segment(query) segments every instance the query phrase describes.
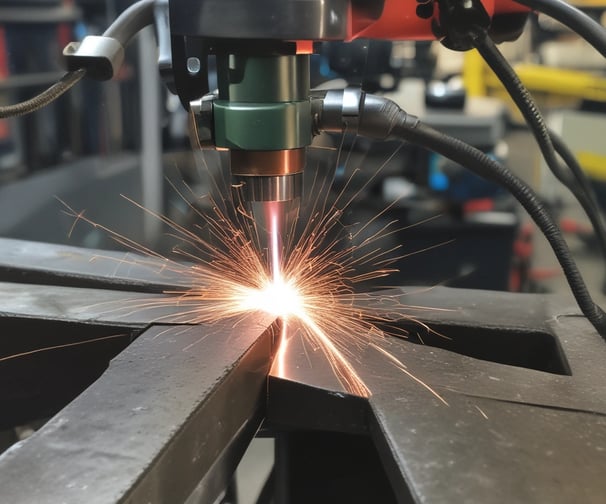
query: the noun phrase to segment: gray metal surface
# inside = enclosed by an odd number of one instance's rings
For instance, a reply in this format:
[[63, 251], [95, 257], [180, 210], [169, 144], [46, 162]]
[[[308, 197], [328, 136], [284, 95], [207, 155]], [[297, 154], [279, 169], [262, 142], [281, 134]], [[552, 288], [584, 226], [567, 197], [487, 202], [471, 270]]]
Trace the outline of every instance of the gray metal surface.
[[[392, 336], [375, 342], [449, 403], [443, 403], [373, 346], [351, 343], [351, 361], [373, 394], [367, 399], [352, 396], [343, 389], [322, 354], [295, 337], [289, 343], [284, 377], [270, 376], [266, 395], [266, 377], [272, 360], [275, 328], [270, 316], [213, 326], [173, 325], [186, 323], [170, 297], [156, 292], [181, 282], [180, 275], [159, 276], [163, 261], [151, 261], [148, 267], [134, 266], [120, 253], [110, 253], [0, 239], [0, 271], [5, 276], [20, 275], [30, 284], [0, 282], [0, 321], [15, 334], [32, 319], [43, 324], [72, 324], [110, 331], [122, 328], [133, 335], [151, 326], [125, 349], [96, 382], [29, 440], [0, 457], [0, 502], [184, 502], [212, 502], [228, 481], [239, 458], [264, 416], [277, 430], [315, 430], [370, 435], [400, 502], [602, 502], [606, 487], [602, 475], [606, 469], [606, 346], [569, 298], [451, 289], [394, 289], [373, 294], [367, 306], [396, 299], [403, 305], [392, 313], [393, 324], [409, 331], [408, 340]], [[410, 319], [418, 318], [448, 338], [433, 335]], [[67, 325], [48, 326], [48, 331], [64, 331]], [[34, 285], [40, 279], [51, 285]]]
[[[448, 402], [447, 406], [399, 369], [384, 355], [371, 347], [352, 344], [353, 363], [373, 394], [367, 402], [348, 396], [327, 367], [320, 352], [307, 352], [297, 338], [291, 341], [287, 358], [287, 378], [270, 378], [268, 418], [278, 426], [331, 430], [368, 433], [374, 441], [400, 502], [603, 502], [606, 486], [603, 476], [606, 466], [606, 375], [603, 364], [606, 360], [606, 345], [579, 313], [573, 302], [550, 297], [437, 288], [429, 292], [404, 295], [402, 303], [452, 309], [452, 311], [423, 311], [422, 319], [432, 325], [439, 325], [447, 337], [450, 326], [460, 339], [476, 328], [487, 328], [486, 337], [491, 338], [490, 329], [501, 331], [503, 336], [521, 334], [530, 339], [539, 334], [548, 334], [560, 345], [564, 356], [562, 374], [497, 363], [426, 345], [417, 345], [392, 337], [378, 342], [379, 346], [401, 361], [413, 375], [429, 385]], [[402, 309], [402, 316], [419, 313]]]
[[274, 176], [249, 176], [237, 175], [233, 176], [234, 185], [239, 188], [241, 194], [244, 201], [255, 201], [259, 202], [270, 201], [289, 201], [301, 197], [303, 188], [303, 173]]
[[144, 328], [152, 324], [186, 324], [191, 315], [183, 316], [183, 304], [177, 305], [174, 296], [159, 294], [150, 294], [116, 291], [103, 289], [64, 287], [0, 282], [0, 318], [35, 318], [39, 320], [54, 320]]
[[273, 353], [275, 328], [268, 317], [251, 317], [234, 328], [232, 324], [189, 327], [176, 326], [151, 328], [142, 335], [112, 362], [107, 372], [80, 396], [28, 440], [11, 448], [0, 457], [0, 502], [36, 503], [183, 502], [202, 481], [206, 501], [211, 501], [226, 484], [225, 475], [230, 475], [261, 421], [264, 411], [266, 379]]
[[130, 252], [122, 252], [90, 249], [22, 240], [0, 238], [0, 281], [15, 281], [39, 284], [43, 283], [60, 286], [73, 286], [120, 290], [158, 292], [184, 283], [183, 275], [166, 268], [166, 261], [137, 255]]

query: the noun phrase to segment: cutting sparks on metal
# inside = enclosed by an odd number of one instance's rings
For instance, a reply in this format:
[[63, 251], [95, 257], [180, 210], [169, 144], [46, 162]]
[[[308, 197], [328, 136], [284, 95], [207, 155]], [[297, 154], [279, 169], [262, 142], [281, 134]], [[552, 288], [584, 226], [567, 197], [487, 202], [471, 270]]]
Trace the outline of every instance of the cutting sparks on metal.
[[[252, 312], [267, 312], [282, 320], [282, 338], [272, 373], [279, 376], [288, 375], [285, 360], [289, 338], [301, 337], [312, 351], [322, 351], [340, 383], [348, 393], [368, 397], [371, 393], [351, 362], [352, 349], [363, 346], [385, 353], [375, 345], [384, 335], [380, 327], [393, 326], [393, 313], [401, 318], [401, 304], [398, 298], [385, 297], [368, 309], [362, 301], [371, 299], [370, 293], [356, 293], [355, 284], [389, 275], [393, 270], [390, 265], [396, 258], [389, 258], [391, 250], [381, 250], [375, 244], [389, 229], [384, 227], [354, 244], [355, 240], [368, 223], [356, 232], [336, 239], [328, 238], [343, 227], [340, 221], [344, 207], [336, 204], [327, 209], [324, 202], [315, 202], [303, 229], [296, 238], [282, 236], [280, 205], [269, 208], [268, 230], [260, 230], [251, 215], [228, 197], [214, 198], [207, 194], [205, 206], [213, 210], [202, 211], [195, 205], [190, 206], [203, 223], [186, 227], [127, 198], [135, 206], [166, 224], [180, 244], [173, 248], [174, 258], [166, 257], [88, 218], [84, 212], [77, 212], [64, 203], [67, 213], [75, 218], [74, 226], [81, 221], [104, 231], [123, 247], [138, 252], [137, 256], [127, 254], [120, 265], [147, 266], [160, 276], [169, 271], [175, 288], [164, 291], [168, 296], [143, 300], [133, 298], [132, 303], [107, 309], [113, 313], [170, 307], [177, 308], [177, 321], [184, 324], [211, 323], [230, 318], [235, 327]], [[399, 362], [393, 363], [444, 403], [437, 392], [404, 370], [405, 366]], [[261, 232], [268, 232], [267, 240], [258, 239]], [[422, 307], [410, 307], [412, 312], [426, 309]], [[268, 251], [258, 245], [266, 241]], [[186, 201], [192, 201], [182, 194], [178, 193]], [[169, 317], [175, 320], [174, 310]], [[162, 315], [155, 320], [162, 322]]]

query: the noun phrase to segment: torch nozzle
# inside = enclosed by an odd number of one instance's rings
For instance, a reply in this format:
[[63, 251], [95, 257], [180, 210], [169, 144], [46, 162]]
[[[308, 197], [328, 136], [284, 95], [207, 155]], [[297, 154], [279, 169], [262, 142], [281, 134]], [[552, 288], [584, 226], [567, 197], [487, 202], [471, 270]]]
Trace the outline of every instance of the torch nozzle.
[[233, 185], [240, 191], [241, 199], [245, 202], [278, 202], [289, 201], [300, 198], [302, 193], [302, 173], [298, 173], [287, 175], [234, 175], [232, 179]]
[[305, 148], [268, 151], [231, 150], [231, 171], [235, 185], [241, 188], [241, 194], [244, 201], [285, 201], [300, 198], [302, 191], [302, 177], [305, 160]]
[[265, 257], [269, 272], [274, 281], [278, 280], [281, 276], [284, 268], [285, 254], [288, 250], [295, 234], [300, 205], [300, 198], [284, 201], [264, 201], [251, 203], [251, 211], [255, 224], [260, 248]]
[[284, 253], [295, 231], [303, 189], [303, 169], [305, 161], [305, 148], [270, 151], [231, 150], [231, 169], [233, 186], [238, 191], [240, 202], [248, 209], [256, 227], [260, 250], [266, 257], [269, 270], [276, 280], [279, 275]]

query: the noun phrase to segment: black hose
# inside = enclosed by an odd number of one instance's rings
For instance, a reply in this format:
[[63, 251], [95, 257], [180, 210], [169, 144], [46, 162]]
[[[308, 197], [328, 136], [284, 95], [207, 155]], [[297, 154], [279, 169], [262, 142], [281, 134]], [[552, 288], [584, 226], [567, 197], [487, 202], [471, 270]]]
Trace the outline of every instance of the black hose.
[[[421, 123], [418, 118], [409, 115], [396, 104], [385, 98], [371, 95], [362, 95], [360, 106], [360, 114], [357, 120], [358, 133], [373, 139], [408, 141], [434, 151], [455, 162], [469, 169], [481, 177], [495, 182], [509, 190], [525, 209], [547, 239], [562, 268], [577, 303], [582, 312], [599, 333], [606, 339], [606, 313], [593, 301], [575, 262], [561, 233], [555, 222], [545, 209], [532, 189], [508, 169], [479, 150], [460, 140], [437, 131], [430, 127]], [[335, 131], [343, 127], [343, 117], [338, 121], [334, 110], [316, 110], [316, 125], [319, 130]]]
[[520, 179], [503, 166], [493, 160], [480, 151], [461, 141], [443, 134], [419, 122], [416, 128], [410, 128], [403, 123], [394, 128], [392, 136], [418, 144], [439, 153], [469, 169], [480, 176], [494, 181], [506, 187], [523, 206], [549, 242], [563, 270], [573, 294], [582, 312], [602, 336], [606, 338], [606, 313], [593, 301], [575, 262], [555, 222], [544, 208], [535, 193]]
[[[153, 24], [155, 0], [140, 0], [123, 11], [119, 16], [104, 33], [104, 37], [110, 37], [119, 42], [122, 46], [126, 46], [139, 31], [146, 26]], [[17, 104], [0, 107], [0, 119], [19, 116], [34, 112], [47, 105], [62, 95], [83, 78], [86, 73], [86, 69], [78, 69], [65, 74], [62, 79], [35, 97]]]
[[122, 12], [114, 22], [108, 27], [102, 36], [114, 38], [125, 48], [133, 37], [143, 28], [154, 23], [154, 12], [155, 0], [140, 0]]
[[[472, 36], [473, 44], [501, 82], [524, 117], [538, 144], [549, 169], [559, 181], [568, 188], [575, 197], [588, 217], [595, 232], [600, 250], [606, 262], [606, 233], [594, 192], [583, 170], [573, 154], [559, 137], [548, 129], [543, 118], [530, 93], [491, 39], [484, 33], [480, 33], [476, 36]], [[568, 167], [563, 166], [556, 153], [560, 155]]]
[[62, 79], [38, 95], [30, 99], [20, 103], [0, 107], [0, 119], [24, 115], [38, 110], [52, 102], [74, 86], [78, 82], [83, 78], [86, 73], [85, 69], [79, 69], [65, 74]]
[[555, 19], [575, 32], [583, 38], [606, 58], [606, 33], [603, 27], [597, 22], [580, 10], [574, 7], [563, 0], [513, 0], [520, 4], [541, 12]]

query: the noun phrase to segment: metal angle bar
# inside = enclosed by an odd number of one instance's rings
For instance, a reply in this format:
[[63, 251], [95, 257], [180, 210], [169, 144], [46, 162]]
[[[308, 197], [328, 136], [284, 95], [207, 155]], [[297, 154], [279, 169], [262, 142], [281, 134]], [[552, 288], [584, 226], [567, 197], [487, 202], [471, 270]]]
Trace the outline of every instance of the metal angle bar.
[[[582, 402], [588, 398], [582, 386], [571, 377], [548, 377], [535, 385], [523, 371], [516, 377], [516, 371], [501, 365], [474, 366], [473, 360], [447, 356], [447, 352], [409, 352], [406, 343], [387, 345], [391, 354], [407, 366], [407, 371], [434, 388], [448, 404], [441, 402], [420, 385], [386, 362], [382, 380], [367, 374], [367, 384], [374, 393], [370, 398], [369, 430], [396, 492], [406, 503], [411, 495], [414, 502], [502, 502], [503, 497], [516, 502], [600, 502], [606, 490], [606, 485], [600, 476], [606, 469], [606, 396], [602, 394], [601, 408], [596, 412], [595, 397], [583, 407]], [[549, 406], [525, 399], [527, 389], [536, 386], [536, 394], [550, 395]], [[494, 383], [495, 394], [480, 389], [477, 385], [480, 380]], [[567, 407], [569, 395], [578, 396], [579, 408]], [[510, 382], [526, 384], [517, 396]], [[458, 375], [454, 390], [450, 390], [452, 374]], [[508, 388], [512, 394], [508, 399], [502, 399]], [[472, 376], [469, 384], [461, 386], [467, 376]], [[376, 361], [368, 363], [375, 368], [380, 363]], [[534, 376], [546, 373], [533, 372]]]
[[187, 323], [193, 316], [182, 314], [195, 308], [192, 304], [178, 303], [176, 296], [171, 295], [116, 291], [87, 288], [64, 287], [0, 282], [0, 318], [20, 318], [101, 324], [127, 327], [144, 328], [153, 323], [172, 324]]
[[123, 252], [89, 249], [21, 240], [0, 238], [0, 280], [44, 284], [149, 292], [161, 292], [168, 288], [183, 285], [184, 274], [167, 269], [167, 261], [157, 258], [148, 257], [130, 252]]
[[[602, 475], [606, 469], [606, 392], [603, 387], [606, 347], [590, 324], [580, 316], [572, 300], [543, 296], [524, 296], [463, 290], [439, 289], [405, 297], [409, 305], [436, 308], [416, 317], [422, 321], [440, 325], [444, 334], [457, 328], [486, 329], [487, 339], [496, 325], [513, 338], [521, 331], [547, 332], [559, 343], [570, 366], [571, 374], [560, 374], [489, 361], [431, 346], [412, 344], [398, 337], [376, 338], [374, 345], [350, 344], [350, 360], [372, 394], [367, 400], [351, 396], [337, 380], [321, 352], [310, 352], [300, 338], [290, 339], [281, 375], [269, 377], [268, 421], [277, 429], [317, 429], [329, 431], [366, 433], [371, 436], [400, 502], [501, 502], [505, 494], [512, 501], [568, 502], [580, 499], [584, 502], [600, 502], [606, 489]], [[412, 309], [401, 307], [401, 320], [408, 324]], [[374, 300], [384, 302], [389, 293], [382, 292]], [[448, 403], [443, 402], [419, 381], [423, 382]], [[390, 293], [397, 298], [398, 289]]]
[[173, 325], [181, 323], [191, 325], [197, 307], [193, 302], [188, 304], [174, 296], [143, 293], [0, 282], [0, 429], [41, 418], [46, 418], [55, 414], [103, 373], [112, 358], [125, 348], [133, 339], [152, 324]]
[[277, 331], [269, 316], [251, 316], [237, 324], [188, 327], [155, 327], [145, 332], [113, 361], [103, 376], [30, 438], [0, 455], [0, 501], [26, 503], [59, 502], [66, 503], [113, 503], [184, 502], [206, 475], [206, 487], [216, 492], [227, 481], [216, 481], [235, 469], [237, 459], [261, 422], [265, 410], [266, 378], [272, 361]]

